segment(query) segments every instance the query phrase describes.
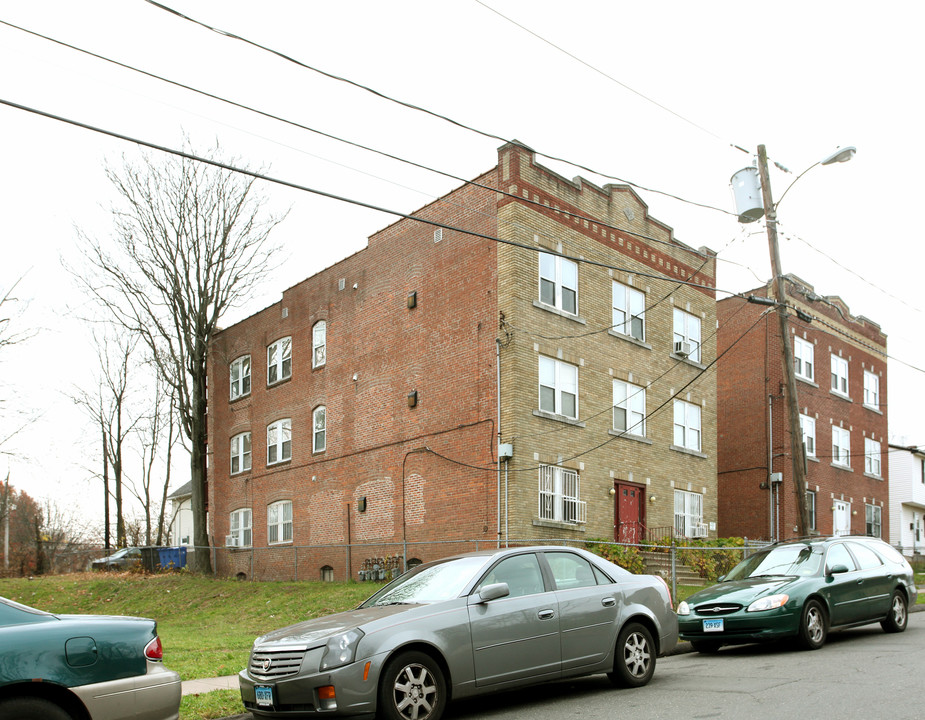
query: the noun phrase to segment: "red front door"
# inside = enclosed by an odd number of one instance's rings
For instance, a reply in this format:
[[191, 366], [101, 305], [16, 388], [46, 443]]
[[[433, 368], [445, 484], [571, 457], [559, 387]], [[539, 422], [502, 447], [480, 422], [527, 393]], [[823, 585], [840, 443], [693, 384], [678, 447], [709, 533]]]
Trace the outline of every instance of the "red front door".
[[615, 505], [615, 541], [620, 543], [637, 544], [643, 539], [643, 528], [641, 512], [641, 499], [644, 492], [643, 488], [629, 484], [615, 483], [616, 492]]

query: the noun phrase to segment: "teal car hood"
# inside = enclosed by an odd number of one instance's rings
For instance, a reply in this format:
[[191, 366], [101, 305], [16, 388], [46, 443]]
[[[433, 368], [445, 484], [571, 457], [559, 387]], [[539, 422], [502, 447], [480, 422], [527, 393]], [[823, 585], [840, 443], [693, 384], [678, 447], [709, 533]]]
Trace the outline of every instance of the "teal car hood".
[[787, 591], [799, 578], [793, 576], [765, 577], [751, 578], [720, 583], [694, 594], [687, 599], [688, 605], [693, 608], [699, 605], [716, 602], [737, 603], [747, 607], [753, 601], [761, 597]]

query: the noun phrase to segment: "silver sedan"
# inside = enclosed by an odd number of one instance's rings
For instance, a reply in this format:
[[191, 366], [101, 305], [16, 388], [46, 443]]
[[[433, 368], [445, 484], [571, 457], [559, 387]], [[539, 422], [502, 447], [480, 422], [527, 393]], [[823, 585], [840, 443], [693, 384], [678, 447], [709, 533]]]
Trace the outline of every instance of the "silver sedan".
[[667, 586], [660, 577], [633, 574], [587, 551], [560, 547], [502, 548], [455, 556], [418, 566], [384, 587], [354, 610], [303, 622], [256, 638], [247, 668], [238, 675], [243, 703], [256, 716], [271, 717], [325, 715], [381, 717], [387, 720], [438, 720], [450, 700], [562, 678], [605, 672], [614, 684], [629, 687], [644, 686], [653, 676], [657, 656], [670, 651], [678, 640], [678, 625]]

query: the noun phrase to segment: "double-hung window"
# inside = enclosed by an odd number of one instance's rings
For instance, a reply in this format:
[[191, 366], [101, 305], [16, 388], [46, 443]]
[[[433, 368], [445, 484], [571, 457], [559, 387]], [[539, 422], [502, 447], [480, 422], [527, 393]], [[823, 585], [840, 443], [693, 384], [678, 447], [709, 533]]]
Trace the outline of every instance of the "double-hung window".
[[644, 437], [646, 433], [645, 423], [646, 415], [646, 389], [624, 381], [614, 380], [613, 385], [614, 423], [613, 430]]
[[707, 528], [703, 521], [703, 495], [698, 493], [680, 490], [674, 490], [674, 514], [676, 534], [685, 537], [707, 537]]
[[839, 395], [848, 396], [848, 362], [845, 358], [832, 354], [831, 357], [831, 390]]
[[645, 296], [641, 291], [618, 282], [613, 281], [613, 306], [612, 329], [616, 332], [633, 338], [641, 342], [645, 342]]
[[314, 410], [313, 415], [313, 453], [323, 452], [326, 448], [326, 409], [323, 405]]
[[837, 465], [846, 467], [850, 467], [850, 433], [847, 429], [832, 425], [832, 462]]
[[578, 367], [552, 358], [540, 356], [539, 361], [539, 407], [541, 411], [559, 415], [573, 419], [578, 419]]
[[283, 419], [270, 424], [267, 429], [267, 465], [291, 459], [291, 419]]
[[246, 355], [237, 359], [230, 364], [230, 399], [232, 400], [250, 393], [251, 383], [250, 356]]
[[675, 446], [698, 452], [701, 452], [701, 407], [692, 403], [675, 399], [674, 404], [674, 437], [673, 442]]
[[315, 323], [313, 327], [312, 340], [312, 367], [316, 368], [324, 365], [326, 361], [326, 321], [321, 320]]
[[805, 380], [812, 382], [814, 381], [814, 344], [801, 338], [794, 337], [794, 370], [796, 376]]
[[673, 309], [673, 343], [672, 352], [686, 357], [695, 362], [701, 362], [701, 318], [677, 308]]
[[247, 471], [251, 469], [251, 432], [247, 432], [236, 435], [231, 438], [231, 474]]
[[816, 444], [815, 419], [800, 413], [799, 421], [806, 455], [810, 457], [815, 457], [816, 453]]
[[268, 384], [272, 384], [290, 377], [292, 370], [291, 347], [291, 337], [286, 337], [276, 341], [268, 347], [267, 352]]
[[879, 376], [872, 372], [864, 370], [864, 395], [863, 404], [870, 408], [879, 409], [879, 399], [880, 393], [879, 384]]
[[807, 515], [809, 522], [809, 530], [814, 531], [817, 529], [816, 520], [816, 492], [807, 490], [805, 496]]
[[267, 520], [268, 534], [268, 544], [274, 544], [292, 542], [293, 536], [293, 525], [292, 502], [287, 500], [276, 502], [268, 506]]
[[586, 522], [586, 502], [580, 500], [580, 476], [576, 471], [549, 465], [541, 465], [539, 469], [539, 519], [577, 524]]
[[234, 545], [241, 547], [250, 547], [252, 544], [252, 533], [251, 508], [240, 508], [230, 513], [230, 527], [229, 534], [235, 539]]
[[552, 306], [568, 314], [577, 315], [578, 279], [578, 267], [576, 262], [564, 258], [546, 253], [540, 253], [540, 301], [544, 304]]
[[870, 438], [865, 438], [865, 472], [871, 475], [881, 476], [881, 443]]
[[866, 536], [881, 538], [881, 531], [882, 507], [869, 504], [866, 507]]

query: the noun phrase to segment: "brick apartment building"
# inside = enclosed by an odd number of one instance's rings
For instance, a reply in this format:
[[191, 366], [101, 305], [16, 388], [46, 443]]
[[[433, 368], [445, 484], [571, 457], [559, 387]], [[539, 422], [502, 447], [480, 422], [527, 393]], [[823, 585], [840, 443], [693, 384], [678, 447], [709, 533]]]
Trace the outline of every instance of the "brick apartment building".
[[704, 537], [716, 528], [716, 421], [714, 252], [693, 250], [674, 239], [670, 228], [648, 216], [646, 206], [631, 188], [569, 180], [538, 164], [532, 151], [516, 143], [500, 147], [497, 167], [416, 212], [415, 217], [441, 226], [404, 218], [371, 236], [364, 249], [283, 292], [282, 300], [218, 334], [210, 351], [209, 436], [210, 533], [216, 545], [229, 547], [217, 554], [217, 572], [259, 577], [354, 578], [368, 558], [389, 554], [427, 561], [454, 552], [511, 540], [640, 539], [645, 532]]
[[[889, 484], [886, 400], [887, 388], [886, 337], [875, 322], [851, 315], [848, 308], [838, 297], [820, 297], [808, 283], [790, 274], [785, 277], [786, 303], [802, 311], [809, 322], [791, 314], [789, 325], [793, 350], [801, 428], [806, 454], [806, 501], [812, 532], [822, 534], [865, 534], [889, 539]], [[719, 532], [724, 536], [785, 540], [798, 535], [799, 509], [793, 477], [778, 320], [766, 306], [749, 303], [741, 296], [718, 301], [718, 460]], [[774, 298], [773, 283], [742, 294]], [[782, 482], [776, 482], [771, 473], [782, 473]]]

